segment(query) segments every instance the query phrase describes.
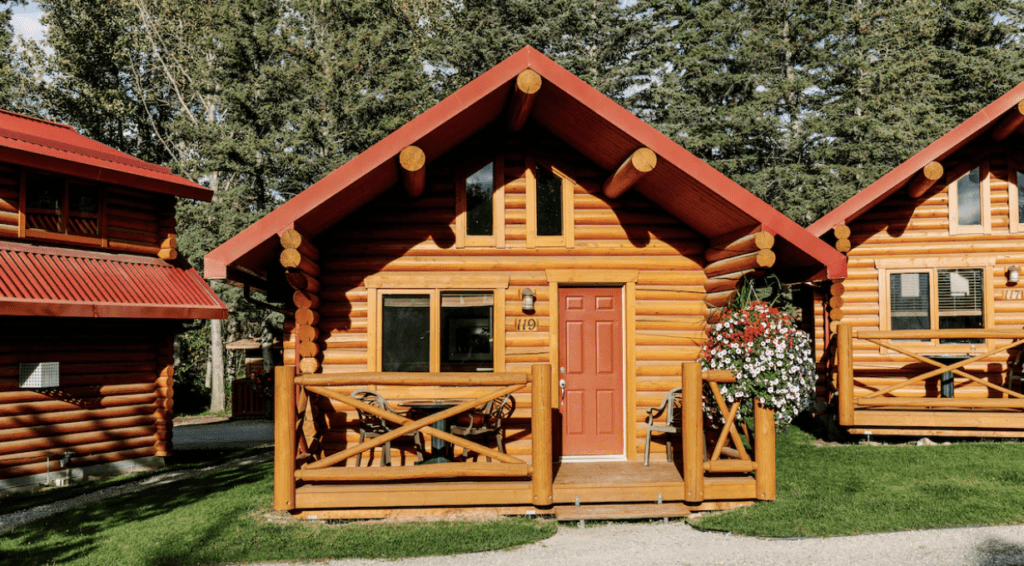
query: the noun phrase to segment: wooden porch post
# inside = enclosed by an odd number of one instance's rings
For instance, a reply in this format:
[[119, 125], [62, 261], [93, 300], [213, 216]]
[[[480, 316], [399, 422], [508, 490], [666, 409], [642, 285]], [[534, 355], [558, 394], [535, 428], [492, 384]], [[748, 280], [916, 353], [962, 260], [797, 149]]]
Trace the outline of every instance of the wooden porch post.
[[757, 466], [755, 475], [757, 499], [767, 501], [776, 500], [776, 434], [774, 416], [774, 411], [763, 406], [758, 399], [754, 399], [754, 414], [755, 440], [754, 450]]
[[296, 441], [295, 366], [277, 366], [275, 370], [275, 463], [274, 486], [274, 506], [276, 510], [291, 510], [295, 508], [296, 487], [295, 483], [296, 457]]
[[551, 366], [547, 364], [534, 364], [532, 368], [532, 432], [532, 479], [533, 503], [535, 507], [550, 507], [553, 503], [552, 430], [551, 377]]
[[704, 451], [701, 445], [703, 422], [703, 410], [702, 406], [703, 380], [701, 364], [697, 362], [687, 362], [682, 364], [682, 409], [683, 475], [685, 490], [685, 500], [690, 503], [702, 503], [704, 499]]
[[837, 329], [837, 350], [836, 354], [838, 359], [838, 400], [839, 424], [843, 426], [850, 426], [854, 425], [853, 378], [852, 355], [853, 348], [851, 327], [849, 323], [839, 323]]

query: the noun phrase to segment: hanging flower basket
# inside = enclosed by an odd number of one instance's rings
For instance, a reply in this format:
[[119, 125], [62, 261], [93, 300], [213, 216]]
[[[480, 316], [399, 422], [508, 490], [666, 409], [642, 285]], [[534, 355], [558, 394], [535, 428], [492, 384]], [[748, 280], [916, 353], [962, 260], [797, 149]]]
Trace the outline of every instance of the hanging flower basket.
[[[705, 369], [732, 370], [738, 379], [735, 384], [722, 384], [721, 393], [729, 404], [739, 400], [751, 401], [756, 398], [765, 406], [774, 410], [777, 428], [781, 431], [803, 410], [807, 408], [813, 399], [816, 377], [811, 341], [806, 333], [796, 328], [790, 316], [762, 301], [750, 301], [729, 306], [719, 312], [709, 320], [702, 361]], [[723, 418], [714, 403], [705, 403], [705, 412], [713, 421], [721, 423]], [[737, 417], [745, 420], [753, 415], [753, 402], [743, 402]]]

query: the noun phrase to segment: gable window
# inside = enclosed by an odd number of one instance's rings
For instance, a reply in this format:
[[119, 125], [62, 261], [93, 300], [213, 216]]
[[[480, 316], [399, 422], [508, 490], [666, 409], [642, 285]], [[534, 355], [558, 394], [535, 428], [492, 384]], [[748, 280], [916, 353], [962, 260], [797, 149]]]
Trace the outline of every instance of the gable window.
[[987, 164], [982, 164], [958, 175], [948, 186], [949, 204], [949, 230], [951, 235], [962, 234], [986, 234], [991, 233], [991, 221], [989, 179], [989, 168]]
[[541, 160], [528, 157], [526, 177], [527, 182], [526, 225], [527, 247], [574, 247], [574, 215], [573, 196], [575, 183], [562, 167]]
[[404, 372], [484, 372], [504, 371], [504, 295], [508, 285], [508, 277], [470, 274], [455, 276], [418, 274], [379, 274], [367, 278], [369, 326], [368, 367], [369, 371]]
[[504, 247], [504, 183], [502, 162], [499, 158], [482, 163], [473, 163], [458, 174], [456, 192], [456, 247]]
[[1020, 232], [1024, 225], [1024, 191], [1024, 172], [1017, 169], [1021, 167], [1020, 163], [1014, 163], [1013, 159], [1007, 164], [1008, 178], [1009, 230], [1012, 233]]
[[91, 237], [99, 237], [100, 193], [98, 188], [66, 182], [60, 178], [29, 175], [26, 179], [26, 230]]
[[[882, 320], [889, 330], [918, 330], [926, 338], [928, 330], [983, 329], [990, 317], [986, 315], [991, 299], [986, 292], [986, 269], [978, 267], [931, 267], [917, 266], [901, 268], [895, 266], [891, 269], [880, 269], [880, 282], [885, 285], [882, 290], [887, 297], [883, 299]], [[911, 340], [935, 345], [980, 343], [984, 340], [961, 338]], [[910, 261], [905, 263], [924, 263]]]

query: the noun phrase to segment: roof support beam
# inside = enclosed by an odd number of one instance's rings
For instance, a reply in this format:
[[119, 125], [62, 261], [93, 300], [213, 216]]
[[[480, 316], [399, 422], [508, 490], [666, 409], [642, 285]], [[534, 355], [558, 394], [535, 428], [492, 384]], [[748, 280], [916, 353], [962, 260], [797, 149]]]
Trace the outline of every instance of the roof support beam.
[[530, 69], [526, 69], [518, 75], [510, 98], [508, 112], [508, 130], [514, 132], [521, 130], [528, 118], [536, 99], [537, 94], [542, 86], [542, 78], [538, 73]]
[[653, 171], [657, 163], [657, 156], [654, 151], [645, 146], [633, 152], [611, 177], [604, 183], [603, 188], [604, 195], [610, 199], [618, 198], [633, 186], [645, 175]]
[[410, 197], [417, 198], [424, 192], [425, 186], [425, 154], [422, 149], [414, 145], [410, 145], [401, 151], [399, 155], [399, 161], [401, 169], [401, 177], [403, 186]]
[[944, 175], [944, 169], [941, 163], [934, 161], [929, 163], [917, 174], [912, 179], [907, 186], [907, 192], [909, 197], [915, 199], [920, 197], [938, 181]]
[[1024, 123], [1024, 99], [1013, 108], [992, 128], [991, 138], [995, 141], [1002, 141], [1020, 128]]
[[765, 270], [773, 266], [776, 259], [775, 254], [771, 249], [776, 241], [774, 235], [764, 230], [759, 225], [755, 227], [741, 230], [713, 239], [705, 253], [705, 260], [708, 262], [704, 269], [707, 279], [705, 283], [705, 304], [711, 308], [725, 307], [735, 296], [745, 277], [753, 278], [763, 274]]

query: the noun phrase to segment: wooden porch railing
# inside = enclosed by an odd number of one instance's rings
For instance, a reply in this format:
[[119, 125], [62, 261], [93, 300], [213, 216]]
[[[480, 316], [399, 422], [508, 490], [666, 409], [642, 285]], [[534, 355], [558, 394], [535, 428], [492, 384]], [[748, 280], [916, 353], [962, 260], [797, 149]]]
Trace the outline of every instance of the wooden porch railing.
[[[857, 407], [869, 408], [918, 408], [939, 407], [947, 409], [1024, 409], [1024, 395], [960, 369], [967, 366], [1024, 344], [1024, 332], [1016, 331], [977, 329], [877, 331], [854, 331], [848, 323], [839, 323], [837, 331], [837, 378], [839, 422], [843, 426], [855, 425], [854, 412]], [[878, 388], [868, 393], [856, 395], [854, 384], [856, 378], [853, 360], [854, 339], [866, 341], [934, 368], [895, 384]], [[1002, 397], [994, 398], [938, 397], [934, 396], [902, 397], [892, 395], [896, 391], [922, 382], [948, 372], [999, 393]], [[896, 342], [896, 340], [920, 340], [941, 339], [1009, 339], [1009, 343], [992, 348], [951, 363], [937, 361], [913, 351], [914, 345]], [[985, 344], [978, 344], [981, 349]]]
[[[368, 373], [295, 375], [295, 368], [290, 366], [275, 368], [275, 508], [282, 510], [295, 509], [296, 481], [385, 481], [446, 478], [515, 477], [532, 477], [534, 506], [550, 506], [553, 500], [551, 374], [550, 365], [533, 365], [531, 373], [448, 373], [440, 374], [418, 373]], [[462, 413], [498, 398], [524, 389], [528, 385], [532, 385], [532, 461], [529, 465], [520, 459], [430, 426], [435, 423]], [[308, 395], [318, 395], [374, 415], [399, 426], [390, 432], [318, 460], [313, 460], [304, 452], [302, 426]], [[497, 387], [482, 396], [415, 421], [348, 396], [333, 388], [369, 385], [376, 385]], [[337, 467], [344, 461], [415, 431], [497, 460], [497, 463], [456, 462], [410, 467], [377, 468]]]
[[[736, 383], [736, 376], [730, 371], [703, 371], [700, 363], [683, 363], [682, 371], [683, 455], [683, 476], [687, 502], [699, 503], [704, 501], [704, 484], [706, 473], [734, 473], [753, 472], [755, 476], [756, 496], [758, 500], [774, 500], [776, 495], [775, 452], [775, 428], [774, 411], [761, 405], [759, 401], [754, 400], [754, 438], [744, 422], [737, 425], [736, 416], [741, 404], [737, 401], [728, 406], [719, 387], [719, 383]], [[709, 386], [715, 401], [725, 419], [725, 422], [710, 456], [705, 459], [703, 400], [705, 381]], [[740, 429], [753, 448], [754, 454], [753, 460], [744, 445]]]

